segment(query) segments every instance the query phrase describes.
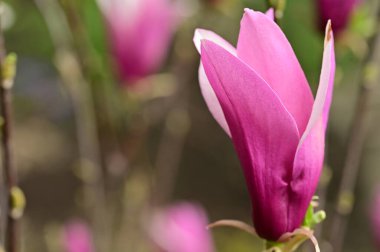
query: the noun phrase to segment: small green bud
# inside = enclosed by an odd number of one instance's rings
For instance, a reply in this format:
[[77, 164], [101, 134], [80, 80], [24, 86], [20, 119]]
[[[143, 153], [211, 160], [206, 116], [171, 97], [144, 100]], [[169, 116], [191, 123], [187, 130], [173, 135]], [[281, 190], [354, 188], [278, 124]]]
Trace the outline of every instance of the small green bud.
[[312, 200], [309, 206], [305, 215], [304, 220], [302, 226], [306, 228], [312, 229], [315, 225], [321, 223], [325, 218], [326, 220], [326, 215], [325, 211], [321, 210], [316, 212], [314, 212], [315, 209], [318, 205], [318, 201], [319, 197], [317, 196], [313, 196]]
[[25, 196], [23, 192], [19, 187], [15, 186], [16, 187], [12, 187], [10, 191], [10, 209], [11, 207], [10, 215], [12, 218], [17, 219], [21, 218], [23, 214], [26, 204], [26, 200]]
[[12, 88], [14, 81], [15, 75], [16, 75], [17, 55], [14, 53], [9, 53], [4, 60], [2, 68], [3, 88], [8, 89]]
[[318, 224], [322, 222], [322, 221], [326, 219], [326, 212], [322, 210], [318, 211], [313, 215], [313, 220], [314, 224]]

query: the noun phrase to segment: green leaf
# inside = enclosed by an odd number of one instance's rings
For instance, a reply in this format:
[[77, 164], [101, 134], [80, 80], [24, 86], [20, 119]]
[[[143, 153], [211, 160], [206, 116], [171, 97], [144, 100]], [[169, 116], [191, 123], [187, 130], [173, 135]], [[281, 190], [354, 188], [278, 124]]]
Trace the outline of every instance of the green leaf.
[[314, 210], [312, 204], [310, 204], [308, 208], [303, 222], [303, 226], [308, 227], [310, 228], [313, 222], [314, 214]]

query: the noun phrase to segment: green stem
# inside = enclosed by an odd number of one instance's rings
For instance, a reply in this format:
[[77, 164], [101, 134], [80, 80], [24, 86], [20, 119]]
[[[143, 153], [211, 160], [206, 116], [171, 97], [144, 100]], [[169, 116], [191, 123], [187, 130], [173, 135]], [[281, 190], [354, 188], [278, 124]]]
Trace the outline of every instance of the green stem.
[[284, 246], [282, 250], [282, 252], [292, 252], [296, 251], [299, 246], [309, 238], [305, 237], [297, 236], [292, 239], [287, 243]]
[[265, 250], [263, 251], [268, 252], [279, 252], [283, 251], [278, 247], [280, 247], [281, 243], [270, 241], [265, 241]]

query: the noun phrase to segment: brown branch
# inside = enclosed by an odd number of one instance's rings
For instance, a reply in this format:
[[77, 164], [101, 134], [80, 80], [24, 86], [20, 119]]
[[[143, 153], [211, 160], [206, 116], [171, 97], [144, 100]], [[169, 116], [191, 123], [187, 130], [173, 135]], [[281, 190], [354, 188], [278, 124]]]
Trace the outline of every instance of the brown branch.
[[[17, 187], [17, 173], [14, 164], [12, 145], [12, 101], [11, 86], [13, 85], [5, 82], [9, 81], [13, 82], [13, 80], [6, 80], [4, 69], [6, 62], [6, 52], [4, 43], [3, 32], [1, 28], [1, 20], [0, 23], [0, 93], [1, 115], [3, 122], [1, 129], [2, 137], [1, 143], [2, 147], [3, 170], [4, 170], [6, 188], [8, 196], [7, 216], [6, 231], [6, 246], [8, 252], [14, 252], [18, 251], [18, 229], [17, 220], [12, 215], [12, 195], [11, 193], [13, 188]], [[1, 0], [0, 4], [4, 4]]]
[[[1, 81], [0, 92], [1, 114], [3, 121], [2, 130], [1, 128], [2, 136], [2, 145], [3, 169], [4, 169], [6, 185], [9, 197], [8, 201], [8, 210], [11, 211], [11, 194], [12, 188], [17, 187], [17, 174], [14, 166], [12, 148], [12, 109], [11, 103], [12, 105], [11, 91], [3, 86], [2, 70], [0, 70], [0, 77]], [[8, 212], [8, 216], [7, 229], [6, 233], [7, 235], [7, 244], [8, 250], [6, 251], [12, 252], [17, 251], [17, 246], [18, 242], [17, 235], [17, 220], [13, 218], [9, 212]], [[4, 61], [0, 60], [0, 65]]]

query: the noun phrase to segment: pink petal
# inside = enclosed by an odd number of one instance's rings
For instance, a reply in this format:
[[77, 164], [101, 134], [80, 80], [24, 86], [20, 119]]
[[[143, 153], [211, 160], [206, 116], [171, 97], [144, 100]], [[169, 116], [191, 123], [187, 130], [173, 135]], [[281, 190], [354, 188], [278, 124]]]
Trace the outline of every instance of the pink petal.
[[203, 29], [196, 29], [194, 34], [193, 41], [196, 48], [201, 55], [201, 44], [202, 40], [206, 39], [212, 41], [216, 44], [222, 47], [229, 52], [234, 55], [236, 55], [236, 48], [235, 48], [228, 42], [217, 34], [211, 31]]
[[[211, 86], [204, 71], [202, 64], [200, 64], [199, 71], [199, 79], [201, 91], [207, 105], [210, 111], [214, 118], [229, 136], [231, 136], [224, 114], [217, 98], [214, 91]], [[236, 55], [236, 49], [229, 43], [218, 35], [211, 31], [206, 30], [202, 29], [196, 29], [193, 40], [196, 47], [199, 53], [201, 53], [201, 40], [206, 39], [212, 41], [217, 44], [224, 48], [232, 54]]]
[[213, 252], [214, 248], [210, 233], [206, 229], [208, 222], [206, 214], [199, 206], [188, 203], [180, 203], [159, 212], [154, 216], [150, 230], [151, 237], [158, 246], [166, 252]]
[[177, 10], [170, 0], [98, 0], [107, 21], [109, 40], [121, 80], [128, 80], [130, 83], [136, 80], [147, 76], [157, 71], [163, 62], [168, 51], [173, 34], [178, 23]]
[[253, 216], [256, 229], [261, 237], [274, 240], [287, 231], [288, 187], [288, 183], [291, 176], [294, 156], [299, 140], [297, 125], [276, 94], [272, 89], [253, 69], [221, 47], [211, 41], [203, 40], [202, 45], [202, 51], [201, 58], [208, 78], [219, 100], [229, 126], [234, 144], [243, 168], [247, 184], [253, 203]]
[[275, 9], [271, 8], [270, 9], [269, 8], [265, 14], [267, 16], [272, 20], [274, 20], [275, 16], [274, 10]]
[[91, 232], [88, 226], [83, 222], [79, 220], [73, 220], [65, 226], [63, 235], [62, 240], [63, 238], [63, 244], [65, 248], [65, 251], [70, 252], [92, 252], [94, 251], [92, 238]]
[[209, 82], [202, 64], [200, 64], [199, 69], [199, 80], [201, 92], [204, 99], [209, 110], [214, 118], [217, 122], [222, 128], [229, 137], [231, 137], [230, 129], [229, 128], [223, 112], [220, 104], [213, 89], [212, 88]]
[[313, 97], [307, 81], [293, 50], [286, 37], [276, 23], [265, 14], [248, 9], [246, 9], [242, 20], [237, 49], [238, 57], [253, 68], [272, 88], [280, 98], [284, 105], [294, 118], [297, 124], [300, 135], [304, 132], [311, 113], [313, 102]]
[[289, 218], [293, 221], [295, 229], [301, 223], [303, 216], [301, 213], [305, 213], [312, 197], [315, 192], [323, 165], [324, 154], [325, 134], [332, 97], [335, 72], [335, 59], [333, 34], [331, 28], [331, 23], [328, 23], [326, 29], [325, 47], [324, 49], [322, 67], [319, 86], [316, 98], [308, 125], [300, 141], [294, 161], [292, 189], [293, 192], [291, 202], [292, 209], [288, 211], [294, 215]]
[[108, 23], [112, 24], [112, 28], [125, 30], [126, 28], [129, 29], [134, 26], [136, 18], [141, 11], [143, 6], [141, 0], [97, 0], [98, 5]]

